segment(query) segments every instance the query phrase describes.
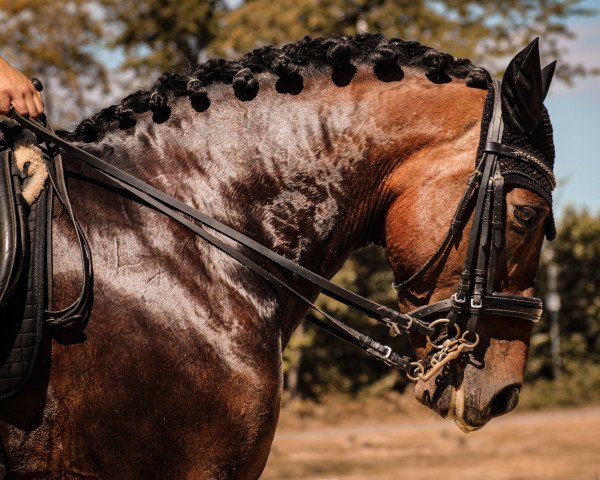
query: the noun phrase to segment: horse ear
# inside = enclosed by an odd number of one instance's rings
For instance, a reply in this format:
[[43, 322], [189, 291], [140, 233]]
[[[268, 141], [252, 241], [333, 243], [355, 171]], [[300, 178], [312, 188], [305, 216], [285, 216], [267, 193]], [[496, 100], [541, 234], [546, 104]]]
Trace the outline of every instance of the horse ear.
[[542, 69], [541, 73], [542, 79], [542, 83], [543, 99], [545, 99], [547, 95], [556, 67], [558, 61], [555, 60], [549, 64]]
[[542, 117], [543, 101], [544, 94], [543, 90], [539, 51], [538, 37], [512, 59], [507, 68], [502, 81], [501, 94], [503, 117], [505, 123], [509, 130], [522, 134], [533, 130], [539, 123]]

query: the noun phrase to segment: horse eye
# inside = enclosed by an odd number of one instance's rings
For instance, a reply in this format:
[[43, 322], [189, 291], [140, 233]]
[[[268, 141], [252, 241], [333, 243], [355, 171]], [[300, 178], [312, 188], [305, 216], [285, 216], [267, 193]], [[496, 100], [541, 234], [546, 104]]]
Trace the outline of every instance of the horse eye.
[[537, 211], [534, 208], [525, 206], [518, 206], [514, 208], [514, 215], [517, 220], [521, 223], [527, 226], [531, 226], [535, 221], [537, 215]]

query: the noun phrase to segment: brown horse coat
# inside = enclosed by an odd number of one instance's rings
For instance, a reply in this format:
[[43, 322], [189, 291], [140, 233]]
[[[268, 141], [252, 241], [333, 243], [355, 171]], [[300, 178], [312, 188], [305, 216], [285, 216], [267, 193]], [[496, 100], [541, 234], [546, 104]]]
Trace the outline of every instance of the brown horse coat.
[[[35, 376], [20, 394], [1, 406], [2, 432], [14, 478], [200, 479], [259, 478], [266, 461], [277, 422], [282, 384], [281, 353], [306, 310], [292, 298], [278, 295], [269, 284], [161, 215], [84, 177], [95, 178], [95, 174], [67, 157], [73, 206], [92, 247], [95, 271], [94, 304], [84, 335], [69, 333], [47, 340]], [[150, 113], [140, 114], [133, 128], [108, 130], [98, 141], [84, 145], [86, 149], [322, 275], [331, 277], [354, 249], [370, 242], [384, 244], [397, 279], [417, 269], [431, 254], [447, 225], [474, 164], [486, 91], [467, 87], [462, 79], [436, 84], [418, 68], [404, 67], [402, 79], [380, 81], [369, 66], [359, 65], [349, 84], [339, 87], [324, 68], [304, 77], [299, 94], [278, 93], [277, 78], [267, 72], [256, 75], [260, 87], [253, 101], [236, 100], [229, 85], [217, 83], [209, 88], [210, 108], [200, 113], [191, 108], [187, 96], [172, 100], [169, 120], [155, 124]], [[420, 400], [467, 428], [484, 424], [483, 408], [501, 390], [522, 383], [531, 324], [490, 319], [481, 325], [483, 367], [456, 366], [462, 373], [437, 390], [433, 383], [416, 387]], [[503, 291], [530, 294], [544, 231], [540, 225], [523, 232], [513, 220], [512, 205], [535, 204], [547, 216], [548, 206], [535, 194], [517, 188], [508, 194]], [[54, 230], [55, 306], [63, 306], [78, 294], [77, 251], [64, 214], [57, 210]], [[464, 253], [464, 241], [452, 248], [444, 265], [408, 298], [398, 298], [403, 309], [448, 296], [455, 284]], [[313, 299], [319, 291], [296, 281], [293, 285]], [[479, 404], [468, 397], [471, 388], [479, 388]], [[415, 339], [418, 354], [426, 354], [421, 340]], [[456, 392], [464, 396], [459, 409]]]

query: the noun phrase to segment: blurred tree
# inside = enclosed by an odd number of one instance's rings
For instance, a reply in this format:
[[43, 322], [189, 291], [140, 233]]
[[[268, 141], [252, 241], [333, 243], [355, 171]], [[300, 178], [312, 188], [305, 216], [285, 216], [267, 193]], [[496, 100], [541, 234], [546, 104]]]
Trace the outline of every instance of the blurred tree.
[[218, 33], [218, 20], [226, 8], [225, 0], [210, 0], [202, 2], [195, 0], [146, 0], [142, 2], [137, 0], [101, 0], [110, 19], [117, 24], [118, 32], [112, 42], [113, 47], [124, 47], [127, 55], [124, 68], [132, 68], [139, 74], [155, 73], [190, 63], [198, 63], [202, 53], [210, 44]]
[[[0, 19], [3, 27], [0, 33], [0, 51], [16, 66], [30, 75], [40, 76], [48, 86], [45, 96], [50, 102], [54, 118], [76, 117], [86, 105], [107, 103], [100, 94], [90, 95], [92, 89], [100, 87], [105, 95], [109, 85], [106, 68], [100, 62], [99, 54], [116, 61], [122, 58], [123, 71], [132, 70], [138, 78], [148, 78], [165, 70], [197, 62], [205, 55], [238, 56], [259, 45], [295, 41], [305, 35], [351, 34], [367, 30], [418, 41], [493, 68], [496, 59], [502, 67], [506, 56], [511, 55], [534, 35], [543, 35], [546, 57], [560, 59], [558, 75], [567, 80], [595, 70], [569, 63], [568, 55], [556, 46], [559, 40], [573, 36], [565, 24], [569, 17], [592, 15], [592, 11], [581, 7], [581, 0], [501, 0], [495, 3], [484, 0], [283, 0], [276, 2], [265, 0], [209, 0], [203, 3], [196, 0], [49, 0], [45, 3], [34, 0], [0, 0]], [[122, 87], [114, 80], [110, 85], [116, 91]]]
[[[291, 372], [298, 377], [296, 393], [306, 397], [317, 398], [325, 393], [336, 392], [353, 395], [372, 385], [383, 382], [390, 388], [394, 387], [402, 388], [407, 382], [405, 377], [353, 347], [321, 331], [310, 324], [306, 323], [300, 340], [296, 340], [295, 335], [284, 353], [286, 380]], [[397, 309], [396, 293], [391, 289], [392, 274], [382, 249], [372, 246], [354, 253], [341, 270], [334, 278], [334, 282], [380, 303]], [[407, 337], [403, 336], [393, 339], [387, 335], [387, 331], [376, 322], [331, 299], [321, 296], [318, 301], [318, 305], [340, 320], [385, 343], [393, 346], [399, 351], [410, 351]], [[301, 362], [299, 366], [295, 363], [301, 356]], [[297, 372], [293, 371], [294, 366], [299, 367]]]
[[[559, 265], [558, 290], [562, 298], [560, 316], [561, 356], [563, 365], [568, 376], [575, 373], [586, 364], [600, 366], [600, 212], [593, 216], [586, 210], [577, 210], [573, 208], [567, 208], [564, 213], [557, 237], [552, 247], [555, 253], [555, 262]], [[532, 341], [531, 359], [528, 366], [528, 378], [550, 378], [552, 373], [550, 350], [549, 321], [544, 318], [536, 331]], [[547, 265], [543, 263], [540, 272], [538, 294], [543, 298], [545, 294], [545, 283]], [[596, 381], [600, 381], [600, 368], [598, 374]]]
[[42, 2], [35, 0], [0, 0], [0, 53], [12, 64], [23, 71], [26, 75], [40, 78], [46, 86], [44, 96], [48, 109], [53, 110], [53, 116], [63, 116], [71, 114], [71, 120], [75, 119], [74, 113], [81, 111], [85, 104], [85, 95], [89, 89], [98, 87], [104, 90], [107, 86], [106, 70], [92, 51], [102, 40], [101, 16], [98, 11], [94, 12], [93, 2], [89, 0], [49, 0]]
[[486, 0], [333, 0], [316, 1], [312, 0], [246, 0], [243, 4], [224, 15], [218, 34], [210, 46], [211, 50], [222, 55], [241, 54], [258, 46], [269, 44], [280, 44], [298, 39], [305, 35], [319, 36], [333, 33], [347, 35], [368, 31], [384, 33], [388, 36], [414, 40], [460, 57], [470, 58], [473, 62], [494, 68], [493, 59], [502, 60], [500, 67], [504, 68], [505, 58], [512, 55], [537, 35], [543, 37], [542, 47], [546, 57], [560, 59], [557, 75], [568, 82], [575, 76], [599, 72], [582, 65], [573, 65], [558, 47], [558, 41], [574, 36], [566, 26], [567, 17], [592, 15], [594, 11], [580, 6], [582, 0], [501, 0], [494, 2]]

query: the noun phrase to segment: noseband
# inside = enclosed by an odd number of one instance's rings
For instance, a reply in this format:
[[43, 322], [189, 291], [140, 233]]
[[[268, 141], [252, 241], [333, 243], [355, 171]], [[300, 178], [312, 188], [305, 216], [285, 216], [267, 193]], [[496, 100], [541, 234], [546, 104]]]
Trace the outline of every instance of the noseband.
[[[327, 322], [309, 314], [305, 318], [321, 328], [391, 366], [406, 372], [409, 378], [426, 380], [466, 349], [473, 348], [479, 341], [476, 329], [480, 314], [491, 314], [538, 322], [543, 311], [540, 299], [494, 292], [494, 285], [497, 257], [501, 248], [504, 223], [504, 180], [500, 170], [499, 157], [507, 156], [532, 165], [555, 185], [554, 176], [538, 156], [525, 150], [501, 143], [503, 127], [499, 82], [495, 82], [495, 91], [492, 118], [482, 156], [470, 177], [446, 236], [432, 257], [409, 279], [394, 287], [401, 290], [421, 276], [438, 260], [468, 220], [467, 207], [471, 199], [476, 195], [473, 221], [464, 266], [456, 292], [449, 298], [403, 314], [340, 287], [320, 276], [265, 247], [252, 239], [77, 147], [54, 134], [49, 124], [36, 122], [23, 117], [13, 110], [10, 116], [37, 135], [49, 165], [51, 186], [71, 218], [79, 239], [84, 275], [80, 297], [65, 310], [46, 312], [47, 323], [56, 328], [78, 324], [84, 327], [91, 308], [92, 260], [88, 243], [72, 212], [64, 178], [60, 150], [68, 152], [99, 172], [112, 184], [116, 184], [132, 197], [183, 225], [212, 245], [238, 261], [271, 284], [276, 291], [291, 295], [311, 309], [321, 314]], [[405, 331], [425, 335], [435, 352], [424, 360], [416, 362], [350, 327], [321, 310], [289, 284], [252, 259], [239, 248], [223, 241], [202, 227], [207, 227], [227, 237], [270, 263], [319, 288], [323, 294], [373, 318], [388, 328], [392, 337]], [[447, 334], [441, 339], [431, 340], [437, 327], [445, 327]], [[463, 332], [460, 327], [462, 318], [467, 318]]]

